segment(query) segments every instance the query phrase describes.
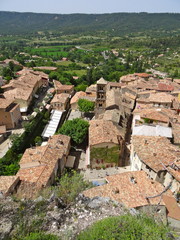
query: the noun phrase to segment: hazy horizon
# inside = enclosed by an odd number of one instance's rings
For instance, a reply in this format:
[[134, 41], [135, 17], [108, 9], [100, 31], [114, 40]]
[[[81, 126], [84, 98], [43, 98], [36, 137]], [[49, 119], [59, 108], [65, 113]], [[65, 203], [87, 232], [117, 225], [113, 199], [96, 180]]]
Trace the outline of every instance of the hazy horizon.
[[77, 13], [82, 14], [93, 14], [116, 13], [123, 13], [121, 12], [130, 13], [138, 13], [142, 12], [153, 13], [180, 13], [180, 1], [178, 0], [146, 0], [147, 1], [141, 0], [113, 0], [109, 1], [105, 0], [93, 0], [89, 1], [81, 0], [65, 0], [67, 1], [54, 0], [48, 1], [50, 0], [33, 0], [26, 2], [23, 0], [0, 0], [0, 11], [20, 12], [24, 12], [58, 14], [73, 14]]
[[23, 13], [28, 13], [43, 14], [60, 14], [64, 15], [77, 14], [85, 14], [89, 15], [91, 14], [95, 15], [98, 14], [96, 15], [101, 14], [106, 14], [121, 13], [140, 13], [155, 14], [162, 14], [164, 13], [167, 14], [165, 13], [170, 14], [180, 14], [180, 12], [143, 12], [145, 11], [139, 12], [131, 12], [125, 11], [127, 12], [123, 11], [125, 12], [110, 12], [94, 13], [77, 12], [69, 13], [62, 13], [52, 12], [54, 13], [50, 12], [42, 12], [26, 11], [14, 11], [4, 10], [0, 10], [2, 12], [8, 12]]

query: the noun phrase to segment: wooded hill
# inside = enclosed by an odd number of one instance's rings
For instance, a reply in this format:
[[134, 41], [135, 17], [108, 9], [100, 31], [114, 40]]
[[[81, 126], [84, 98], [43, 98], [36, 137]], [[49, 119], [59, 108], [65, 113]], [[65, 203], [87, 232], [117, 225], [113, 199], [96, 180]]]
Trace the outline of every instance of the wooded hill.
[[29, 33], [39, 31], [61, 31], [66, 34], [86, 32], [106, 31], [111, 32], [115, 35], [122, 35], [131, 33], [142, 32], [159, 32], [166, 34], [167, 31], [180, 31], [180, 13], [144, 13], [146, 12], [138, 13], [123, 13], [101, 14], [54, 14], [32, 13], [26, 13], [10, 12], [0, 11], [0, 34], [18, 34]]

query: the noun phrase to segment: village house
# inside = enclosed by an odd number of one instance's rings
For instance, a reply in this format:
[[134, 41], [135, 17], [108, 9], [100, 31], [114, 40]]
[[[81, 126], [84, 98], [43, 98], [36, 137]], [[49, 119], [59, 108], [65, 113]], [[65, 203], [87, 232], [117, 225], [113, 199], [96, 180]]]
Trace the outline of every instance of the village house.
[[179, 145], [180, 143], [180, 117], [175, 110], [167, 108], [154, 108], [152, 105], [150, 109], [149, 107], [151, 106], [147, 103], [148, 104], [142, 104], [138, 102], [136, 105], [136, 107], [133, 112], [132, 129], [132, 135], [156, 136], [163, 136], [168, 138], [172, 138], [172, 142], [175, 144]]
[[19, 62], [13, 59], [6, 59], [2, 61], [4, 62], [3, 63], [7, 65], [11, 62], [16, 65], [22, 66]]
[[124, 85], [128, 85], [133, 82], [134, 82], [139, 78], [137, 77], [133, 74], [127, 74], [129, 75], [122, 76], [119, 81], [121, 83], [126, 84]]
[[120, 90], [122, 86], [126, 86], [124, 84], [117, 82], [108, 82], [107, 85], [107, 90], [115, 89], [119, 89]]
[[172, 138], [172, 128], [168, 126], [170, 126], [170, 121], [169, 117], [164, 114], [163, 115], [163, 110], [154, 108], [147, 109], [149, 108], [143, 109], [137, 108], [133, 111], [132, 130], [132, 135], [136, 135], [153, 136], [163, 136], [168, 138]]
[[55, 90], [57, 94], [63, 93], [67, 93], [71, 95], [75, 94], [74, 93], [74, 85], [64, 85], [59, 82], [60, 81], [54, 80], [53, 81]]
[[5, 125], [7, 129], [11, 129], [16, 127], [20, 124], [21, 120], [21, 116], [19, 106], [19, 105], [15, 103], [14, 104], [12, 100], [8, 100], [6, 99], [0, 98], [0, 126], [3, 125]]
[[87, 154], [88, 157], [87, 162], [87, 166], [89, 166], [92, 168], [105, 168], [117, 166], [122, 166], [122, 158], [124, 150], [124, 146], [123, 131], [121, 131], [120, 127], [114, 125], [111, 121], [99, 120], [92, 120], [88, 123], [90, 123], [89, 132], [89, 154]]
[[159, 82], [157, 87], [157, 91], [162, 92], [169, 92], [169, 93], [173, 91], [174, 90], [174, 86], [171, 84], [160, 82]]
[[137, 104], [145, 104], [150, 106], [148, 107], [167, 108], [171, 108], [172, 106], [173, 101], [175, 98], [175, 97], [169, 94], [162, 92], [159, 92], [155, 93], [151, 93], [149, 97], [147, 98], [137, 98], [136, 100]]
[[91, 93], [91, 94], [81, 91], [78, 92], [77, 91], [73, 97], [72, 96], [70, 103], [72, 111], [73, 110], [78, 110], [79, 106], [78, 108], [78, 100], [80, 99], [84, 99], [95, 103], [96, 99], [95, 95], [96, 97], [96, 94], [95, 93]]
[[19, 104], [21, 113], [26, 112], [30, 104], [38, 89], [42, 87], [46, 87], [48, 83], [48, 78], [45, 77], [43, 73], [35, 72], [27, 70], [23, 70], [26, 72], [21, 71], [22, 75], [19, 78], [15, 80], [11, 80], [9, 84], [7, 84], [2, 87], [4, 91], [3, 96], [7, 99], [9, 99], [18, 104]]
[[135, 73], [133, 74], [129, 74], [121, 77], [119, 82], [127, 85], [134, 83], [137, 83], [137, 81], [145, 80], [147, 81], [152, 75], [145, 73]]
[[138, 91], [137, 94], [137, 98], [149, 98], [150, 96], [150, 94], [155, 93], [156, 93], [156, 90], [147, 90], [143, 91]]
[[12, 194], [17, 191], [17, 190], [20, 180], [18, 176], [0, 176], [0, 197], [1, 195], [3, 196], [7, 196]]
[[[49, 186], [54, 183], [56, 177], [61, 176], [65, 166], [69, 152], [70, 148], [70, 137], [63, 135], [55, 135], [48, 139], [47, 145], [27, 149], [23, 155], [19, 163], [20, 165], [20, 169], [16, 175], [20, 178], [21, 182], [19, 188], [17, 189], [17, 193], [27, 197], [28, 198], [32, 194], [31, 190], [33, 190], [33, 195], [35, 191], [38, 191], [44, 187]], [[23, 186], [29, 186], [29, 189], [27, 189]]]
[[[175, 200], [174, 206], [174, 207], [169, 205], [169, 200], [173, 201], [174, 199], [170, 190], [166, 191], [163, 194], [164, 188], [159, 182], [155, 182], [148, 178], [147, 174], [143, 171], [130, 171], [132, 172], [127, 172], [119, 174], [108, 176], [106, 178], [107, 184], [89, 189], [84, 191], [83, 193], [85, 197], [93, 198], [98, 196], [101, 197], [108, 197], [113, 200], [122, 204], [127, 208], [130, 209], [134, 208], [135, 209], [145, 213], [151, 216], [153, 215], [155, 219], [162, 220], [165, 224], [167, 220], [166, 207], [172, 218], [173, 209], [175, 208], [179, 209]], [[175, 221], [180, 220], [180, 216], [178, 213], [173, 215]], [[166, 199], [168, 206], [167, 208], [164, 199], [166, 196], [170, 199]]]
[[70, 95], [66, 93], [63, 93], [59, 94], [55, 94], [53, 98], [50, 103], [51, 108], [56, 110], [63, 111], [67, 110], [69, 104], [70, 96]]
[[[131, 170], [134, 171], [144, 170], [148, 175], [152, 179], [157, 181], [164, 185], [165, 187], [169, 186], [173, 193], [177, 193], [179, 191], [180, 187], [179, 179], [180, 173], [179, 169], [180, 165], [180, 153], [179, 148], [171, 144], [167, 138], [163, 137], [141, 136], [132, 136], [131, 145], [131, 151], [130, 160]], [[168, 171], [169, 167], [172, 168], [174, 175]]]
[[[45, 73], [41, 71], [34, 71], [31, 69], [27, 68], [23, 68], [22, 70], [17, 72], [16, 74], [20, 76], [21, 77], [25, 77], [24, 76], [28, 77], [33, 74], [35, 76], [37, 77], [35, 78], [39, 78], [38, 81], [38, 88], [43, 87], [47, 87], [49, 84], [49, 79], [48, 74]], [[18, 78], [20, 79], [22, 78]]]
[[74, 96], [72, 97], [70, 103], [72, 111], [73, 110], [77, 110], [78, 108], [78, 100], [84, 96], [86, 96], [86, 93], [82, 91], [78, 91], [80, 92], [76, 92]]
[[162, 109], [155, 108], [157, 109], [144, 109], [139, 113], [140, 119], [143, 123], [147, 123], [148, 125], [148, 123], [156, 125], [166, 126], [165, 127], [169, 126], [170, 119], [168, 119], [170, 118], [162, 113], [164, 112], [160, 110]]
[[86, 91], [85, 91], [87, 95], [93, 95], [91, 94], [96, 95], [97, 87], [97, 85], [95, 84], [93, 84], [86, 88]]

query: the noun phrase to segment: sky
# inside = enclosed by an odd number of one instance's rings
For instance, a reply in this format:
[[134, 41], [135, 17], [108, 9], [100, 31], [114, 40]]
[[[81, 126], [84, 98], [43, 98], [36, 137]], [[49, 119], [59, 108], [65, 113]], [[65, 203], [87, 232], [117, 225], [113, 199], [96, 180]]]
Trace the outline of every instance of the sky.
[[0, 11], [6, 11], [27, 12], [50, 13], [68, 14], [71, 13], [102, 13], [125, 12], [165, 12], [180, 13], [180, 0], [0, 0]]

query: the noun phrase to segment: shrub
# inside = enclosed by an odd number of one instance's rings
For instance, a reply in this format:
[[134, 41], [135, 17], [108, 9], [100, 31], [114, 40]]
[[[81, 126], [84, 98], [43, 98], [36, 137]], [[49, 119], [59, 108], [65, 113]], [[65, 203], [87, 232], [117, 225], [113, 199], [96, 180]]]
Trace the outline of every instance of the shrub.
[[90, 183], [83, 180], [83, 176], [78, 173], [75, 171], [74, 171], [70, 174], [66, 173], [65, 175], [60, 178], [58, 186], [56, 188], [56, 193], [57, 197], [61, 198], [66, 205], [67, 205], [73, 202], [78, 195], [80, 193], [87, 188], [91, 186], [91, 184]]
[[168, 240], [167, 234], [168, 230], [164, 225], [159, 225], [152, 219], [144, 215], [133, 216], [131, 215], [125, 215], [123, 216], [109, 217], [97, 222], [91, 226], [91, 227], [86, 230], [82, 232], [77, 236], [77, 240], [112, 240], [143, 240], [141, 239], [148, 240], [157, 240], [159, 239], [164, 240]]

